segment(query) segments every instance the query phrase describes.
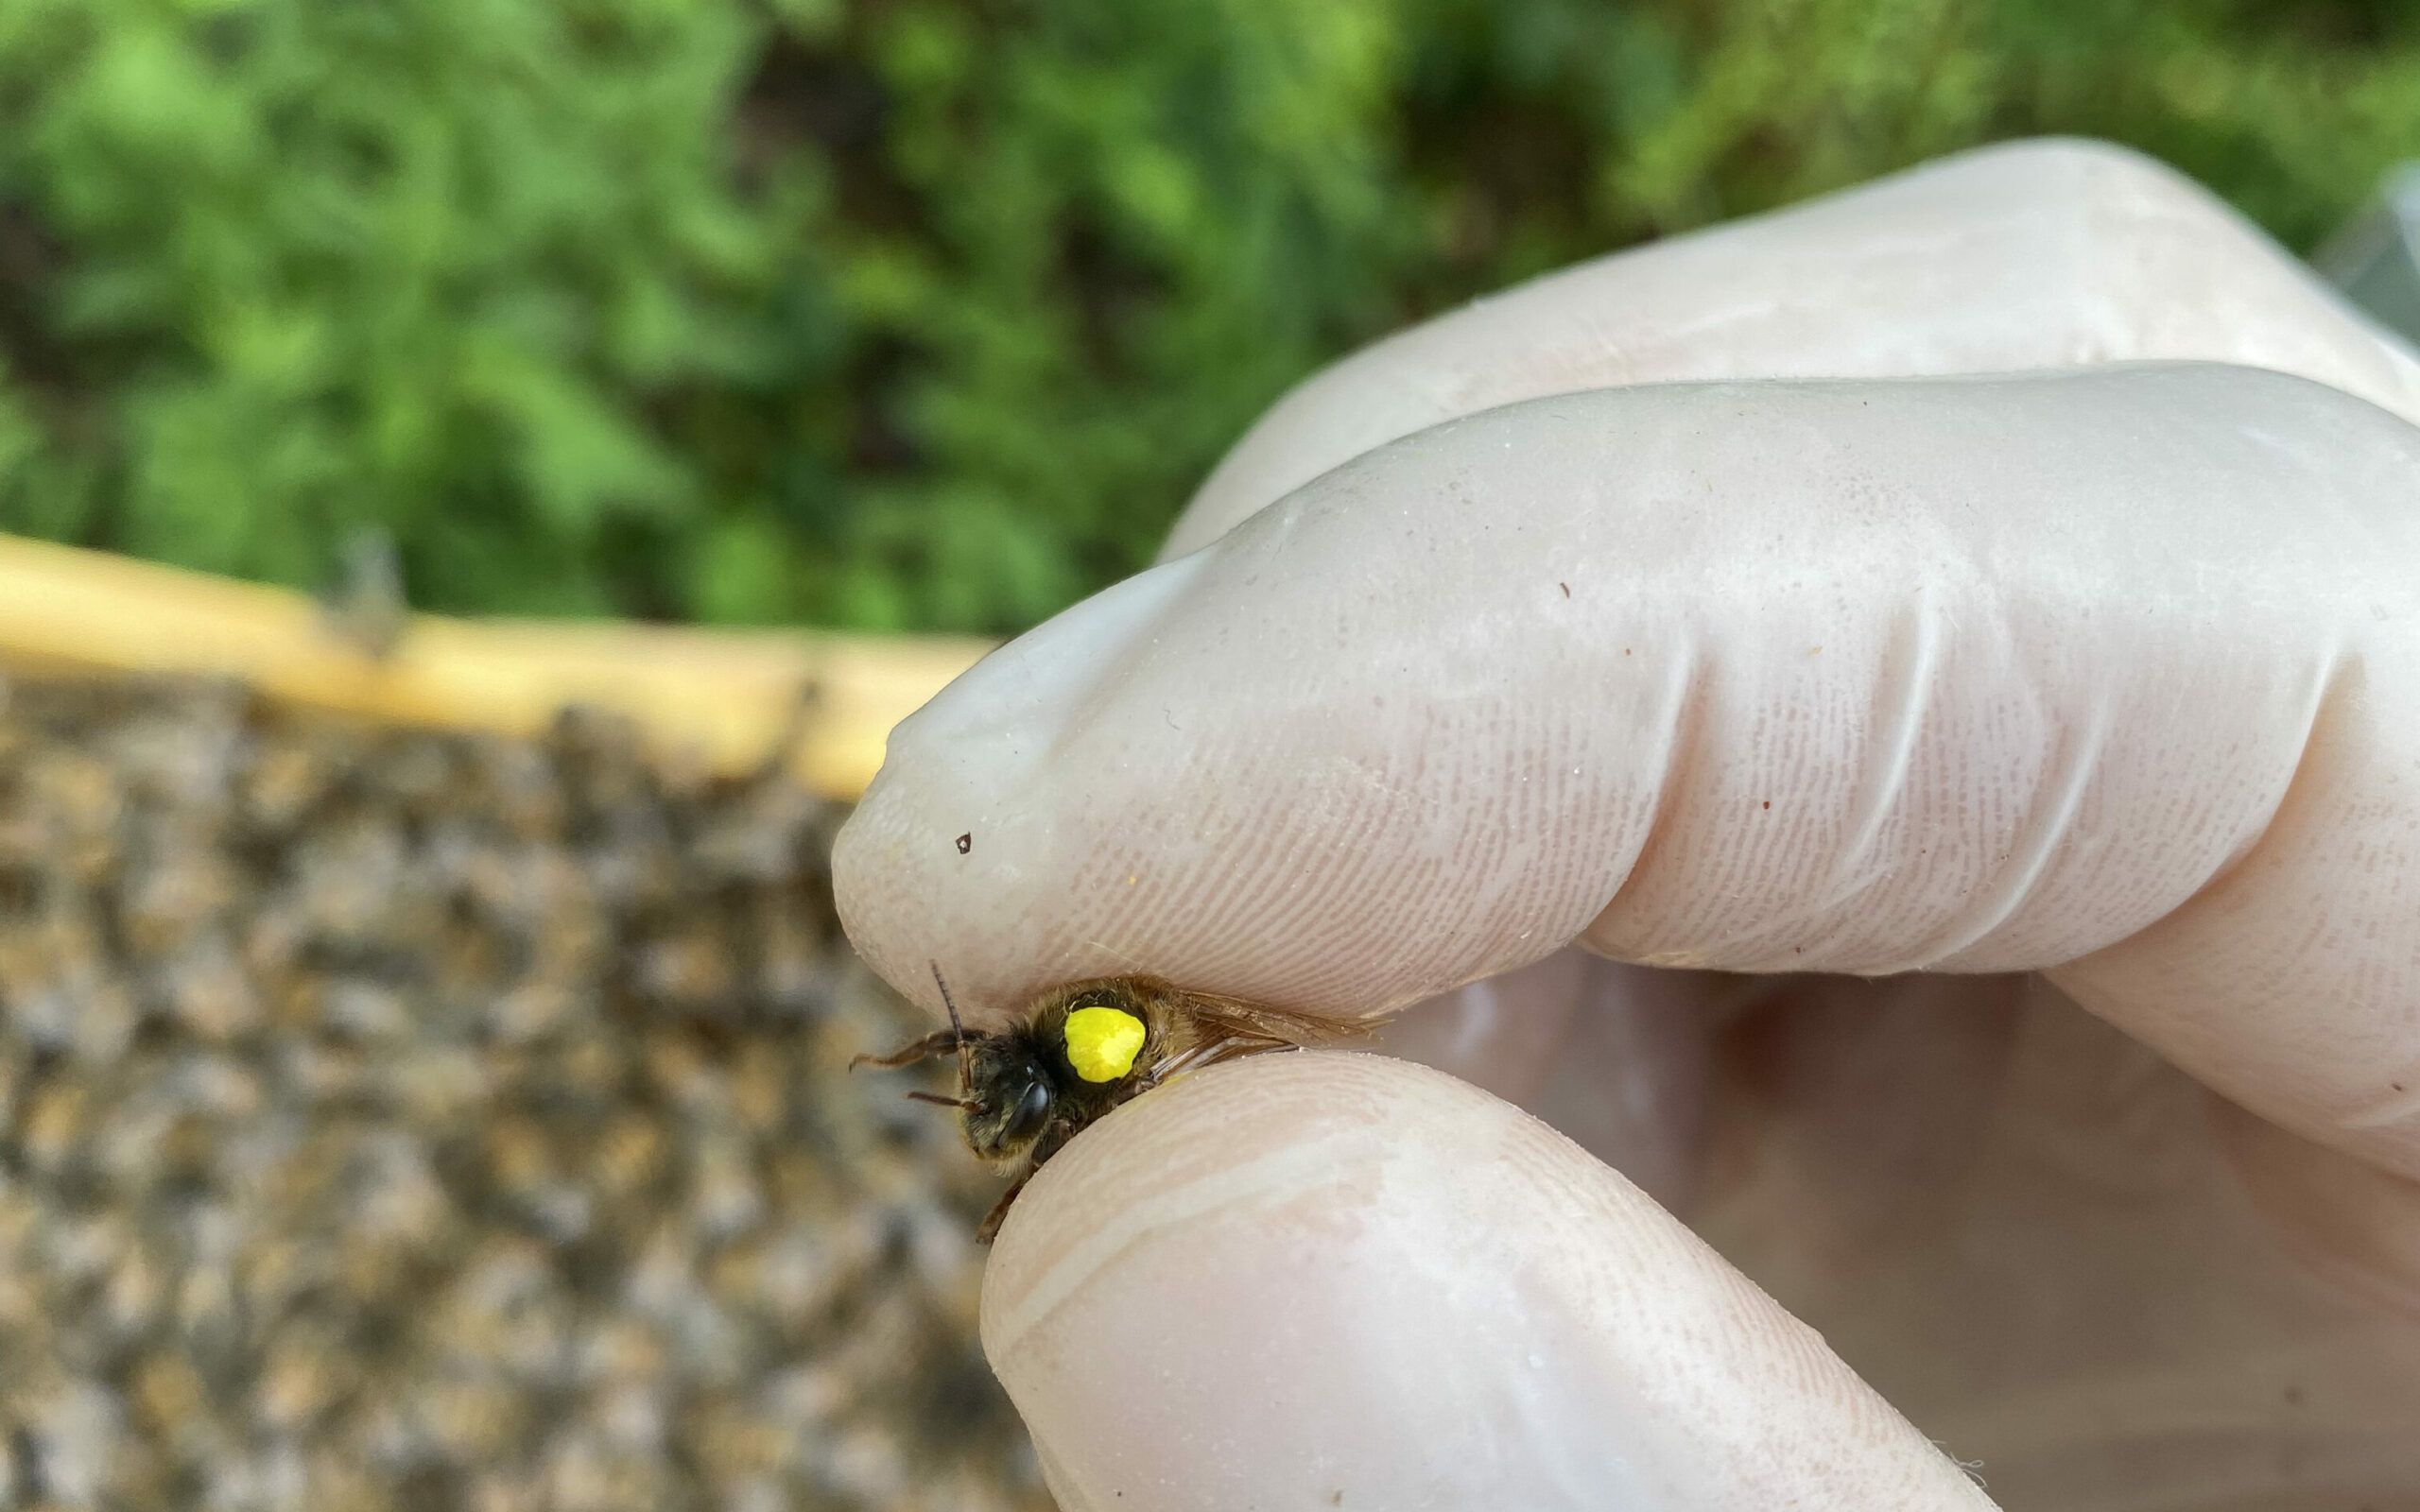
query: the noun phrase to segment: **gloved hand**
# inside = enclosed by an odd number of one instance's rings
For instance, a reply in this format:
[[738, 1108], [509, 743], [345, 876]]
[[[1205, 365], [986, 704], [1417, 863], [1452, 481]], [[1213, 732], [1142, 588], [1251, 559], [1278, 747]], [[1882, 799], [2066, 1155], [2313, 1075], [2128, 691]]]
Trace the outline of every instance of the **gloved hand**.
[[901, 728], [834, 861], [843, 920], [869, 963], [938, 1011], [927, 961], [991, 1023], [1059, 981], [1122, 972], [1340, 1015], [1418, 1004], [1397, 1042], [1544, 1112], [1571, 1136], [1434, 1069], [1326, 1050], [1235, 1061], [1154, 1091], [1077, 1139], [1025, 1191], [989, 1263], [983, 1337], [1068, 1512], [1340, 1508], [2378, 1507], [2420, 1505], [2420, 369], [2198, 189], [2114, 148], [2045, 143], [1967, 155], [1826, 202], [1573, 269], [1371, 349], [1281, 403], [1206, 484], [1159, 565], [993, 655]]

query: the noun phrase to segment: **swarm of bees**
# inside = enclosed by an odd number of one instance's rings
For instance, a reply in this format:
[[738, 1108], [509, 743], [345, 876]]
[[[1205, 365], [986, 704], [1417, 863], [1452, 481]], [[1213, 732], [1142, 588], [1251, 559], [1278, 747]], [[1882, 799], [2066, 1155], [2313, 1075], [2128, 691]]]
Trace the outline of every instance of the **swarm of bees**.
[[231, 687], [0, 685], [0, 1508], [205, 1505], [248, 1508], [924, 1508], [997, 1512], [1046, 1507], [1024, 1437], [976, 1348], [977, 1219], [994, 1194], [946, 1129], [846, 1067], [852, 1053], [902, 1036], [908, 1014], [847, 953], [834, 921], [824, 856], [839, 814], [776, 775], [720, 782], [647, 761], [625, 730], [576, 715], [538, 743], [366, 730], [274, 713]]

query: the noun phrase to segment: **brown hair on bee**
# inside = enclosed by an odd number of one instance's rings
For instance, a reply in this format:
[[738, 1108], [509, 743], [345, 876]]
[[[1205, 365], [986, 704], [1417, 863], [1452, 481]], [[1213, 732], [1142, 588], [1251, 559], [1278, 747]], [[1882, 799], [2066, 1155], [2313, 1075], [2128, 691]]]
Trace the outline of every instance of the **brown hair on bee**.
[[955, 1051], [960, 1068], [958, 1097], [913, 1091], [909, 1097], [958, 1108], [966, 1143], [977, 1157], [1015, 1173], [1011, 1185], [979, 1228], [978, 1239], [989, 1244], [1031, 1174], [1093, 1121], [1175, 1075], [1241, 1056], [1335, 1041], [1369, 1032], [1373, 1022], [1324, 1018], [1181, 988], [1150, 976], [1124, 976], [1075, 982], [1042, 995], [1019, 1023], [1002, 1032], [967, 1032], [936, 963], [933, 971], [951, 1020], [950, 1029], [928, 1035], [886, 1057], [860, 1055], [852, 1063], [898, 1068]]

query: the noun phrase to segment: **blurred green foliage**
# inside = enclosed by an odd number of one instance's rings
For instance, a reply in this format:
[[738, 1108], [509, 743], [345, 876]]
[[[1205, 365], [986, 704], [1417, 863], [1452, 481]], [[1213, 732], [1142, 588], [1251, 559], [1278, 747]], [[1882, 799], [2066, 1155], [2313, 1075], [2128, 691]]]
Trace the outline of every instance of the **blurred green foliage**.
[[1206, 466], [1260, 407], [1324, 359], [1404, 321], [1556, 264], [1845, 184], [1977, 141], [2054, 130], [2135, 143], [2215, 186], [2294, 248], [2308, 247], [2420, 144], [2420, 22], [2404, 0], [6, 0], [0, 32], [0, 527], [306, 585], [365, 527], [393, 533], [416, 600], [430, 607], [922, 628], [1012, 629], [1136, 567]]

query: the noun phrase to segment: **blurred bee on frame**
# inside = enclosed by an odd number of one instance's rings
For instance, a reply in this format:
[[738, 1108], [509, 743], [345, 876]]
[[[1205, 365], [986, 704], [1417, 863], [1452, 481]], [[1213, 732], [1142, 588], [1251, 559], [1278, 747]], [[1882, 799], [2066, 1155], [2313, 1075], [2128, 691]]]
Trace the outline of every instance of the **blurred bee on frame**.
[[1322, 1018], [1176, 988], [1153, 977], [1129, 976], [1082, 981], [1054, 989], [1036, 1001], [1022, 1022], [1006, 1032], [967, 1032], [936, 963], [934, 971], [952, 1025], [885, 1056], [859, 1055], [851, 1062], [897, 1069], [954, 1050], [960, 1069], [958, 1097], [910, 1091], [909, 1097], [959, 1109], [965, 1141], [978, 1159], [1015, 1173], [1011, 1187], [978, 1228], [977, 1239], [991, 1243], [1015, 1198], [1038, 1168], [1096, 1119], [1178, 1074], [1238, 1057], [1336, 1041], [1369, 1033], [1376, 1022]]

